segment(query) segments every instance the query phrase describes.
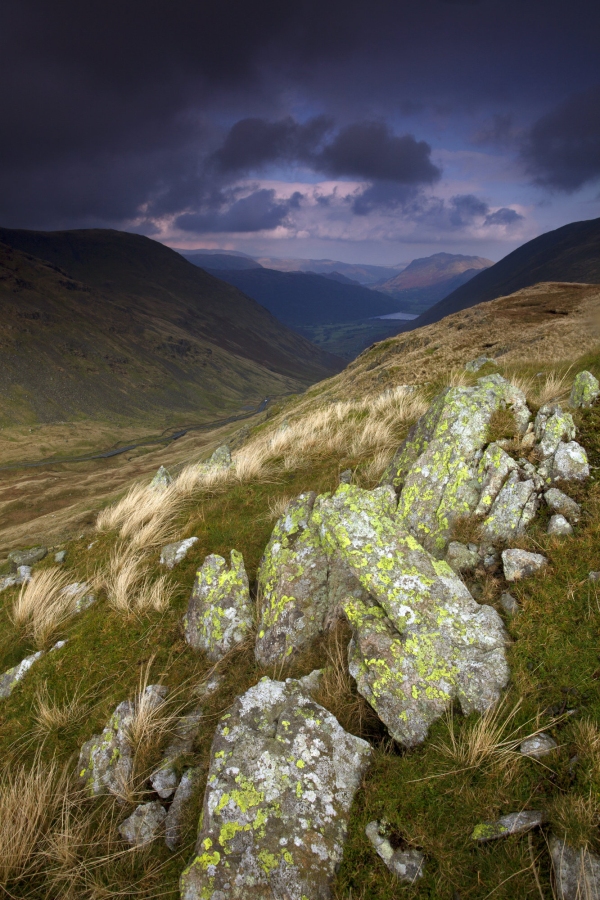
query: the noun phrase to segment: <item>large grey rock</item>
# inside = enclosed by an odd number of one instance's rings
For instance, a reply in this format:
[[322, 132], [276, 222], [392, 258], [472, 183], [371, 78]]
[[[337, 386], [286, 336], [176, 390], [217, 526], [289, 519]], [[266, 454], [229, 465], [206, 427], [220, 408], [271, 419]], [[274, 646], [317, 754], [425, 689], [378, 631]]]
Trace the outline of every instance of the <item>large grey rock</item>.
[[265, 678], [238, 699], [217, 726], [211, 750], [211, 759], [195, 857], [182, 874], [180, 884], [182, 900], [249, 900], [330, 900], [331, 883], [342, 856], [351, 804], [371, 756], [371, 747], [364, 741], [344, 731], [335, 718], [311, 698], [305, 680], [280, 682]]
[[545, 823], [547, 817], [543, 811], [535, 810], [525, 810], [515, 813], [511, 813], [501, 817], [495, 822], [481, 823], [475, 826], [470, 839], [480, 842], [485, 842], [509, 836], [509, 835], [525, 833]]
[[557, 749], [558, 745], [554, 739], [549, 735], [545, 733], [540, 733], [522, 742], [519, 748], [521, 754], [530, 758], [539, 759], [550, 754]]
[[173, 738], [164, 752], [160, 767], [150, 776], [150, 783], [161, 799], [168, 799], [175, 791], [179, 782], [179, 766], [182, 759], [191, 752], [196, 737], [198, 733], [202, 715], [202, 706], [197, 706], [192, 712], [182, 717], [175, 728]]
[[514, 582], [533, 575], [539, 572], [547, 565], [548, 561], [543, 555], [519, 549], [509, 549], [502, 552], [502, 559], [504, 575], [507, 581]]
[[150, 487], [156, 490], [163, 491], [167, 489], [173, 482], [173, 478], [165, 467], [161, 465], [150, 483]]
[[19, 663], [5, 672], [0, 677], [0, 698], [5, 698], [9, 697], [15, 687], [25, 676], [34, 663], [44, 655], [42, 651], [38, 651], [33, 654], [25, 658]]
[[0, 592], [10, 587], [17, 585], [22, 585], [31, 579], [31, 566], [22, 565], [17, 568], [16, 573], [14, 573], [0, 578]]
[[569, 404], [572, 408], [584, 408], [592, 406], [600, 393], [600, 382], [588, 371], [581, 371], [575, 378], [570, 395]]
[[259, 594], [262, 605], [255, 650], [257, 660], [263, 665], [280, 663], [305, 647], [325, 629], [334, 623], [340, 611], [342, 602], [349, 596], [363, 596], [364, 592], [355, 576], [341, 558], [323, 542], [313, 516], [316, 503], [320, 503], [313, 491], [301, 495], [289, 504], [284, 514], [276, 524], [260, 564], [258, 575]]
[[535, 424], [535, 434], [540, 455], [544, 459], [552, 457], [555, 453], [560, 443], [564, 441], [571, 441], [575, 438], [576, 430], [571, 413], [565, 413], [559, 405], [555, 404], [542, 406], [536, 417]]
[[549, 534], [559, 536], [568, 536], [573, 534], [573, 528], [564, 516], [560, 514], [554, 514], [551, 518], [548, 525], [547, 532]]
[[549, 474], [552, 480], [579, 481], [586, 480], [590, 475], [590, 470], [586, 452], [582, 446], [574, 440], [567, 443], [561, 441], [553, 458], [551, 467], [549, 467]]
[[202, 771], [199, 767], [185, 769], [183, 773], [172, 802], [169, 808], [165, 822], [165, 843], [170, 850], [175, 851], [181, 842], [183, 829], [188, 815], [188, 811], [194, 799], [200, 788]]
[[395, 739], [409, 747], [424, 741], [430, 726], [457, 698], [464, 712], [483, 711], [498, 700], [510, 676], [505, 654], [506, 633], [499, 615], [493, 608], [477, 604], [467, 589], [446, 562], [438, 560], [422, 548], [394, 512], [393, 492], [386, 486], [371, 492], [342, 484], [331, 498], [323, 498], [315, 512], [323, 535], [358, 578], [370, 599], [348, 598], [343, 607], [354, 633], [349, 652], [350, 671], [356, 681], [359, 692], [368, 700]]
[[481, 484], [478, 469], [488, 437], [489, 424], [495, 411], [510, 406], [520, 431], [525, 431], [530, 416], [523, 393], [498, 374], [482, 377], [472, 388], [456, 387], [444, 392], [436, 399], [424, 417], [412, 428], [382, 480], [400, 489], [399, 512], [411, 534], [430, 552], [439, 558], [445, 554], [453, 523], [460, 518], [472, 514], [478, 505], [481, 493]]
[[387, 867], [400, 881], [412, 884], [422, 877], [425, 860], [424, 855], [416, 849], [410, 849], [404, 850], [400, 849], [394, 850], [380, 823], [372, 820], [365, 828], [365, 833], [376, 851]]
[[158, 835], [167, 816], [166, 811], [158, 800], [139, 805], [134, 811], [119, 827], [119, 832], [124, 841], [135, 847], [141, 847], [155, 840]]
[[195, 649], [203, 650], [211, 661], [217, 661], [248, 637], [253, 625], [252, 608], [249, 591], [249, 585], [242, 554], [232, 549], [229, 566], [224, 558], [217, 555], [207, 556], [197, 575], [184, 620], [185, 640]]
[[584, 848], [576, 849], [570, 846], [555, 836], [550, 836], [549, 845], [554, 878], [554, 887], [557, 900], [600, 900], [600, 857]]
[[231, 469], [234, 465], [229, 446], [227, 445], [222, 445], [215, 450], [207, 462], [200, 464], [199, 469], [203, 471], [206, 471], [218, 469]]
[[481, 485], [479, 500], [475, 512], [475, 516], [482, 517], [489, 513], [508, 476], [512, 473], [518, 471], [518, 463], [497, 443], [491, 443], [485, 450], [481, 459], [478, 470], [478, 479]]
[[544, 498], [548, 506], [555, 512], [563, 516], [572, 523], [577, 523], [581, 515], [581, 508], [573, 499], [557, 488], [550, 488], [544, 494]]
[[534, 482], [530, 480], [520, 481], [518, 472], [511, 472], [498, 494], [488, 515], [481, 527], [482, 536], [486, 539], [507, 543], [524, 532], [526, 528], [533, 520], [537, 511], [539, 503]]
[[12, 569], [15, 573], [21, 565], [30, 567], [45, 558], [48, 552], [46, 547], [41, 546], [23, 550], [17, 550], [9, 552], [8, 557]]
[[[111, 793], [122, 799], [126, 794], [133, 770], [133, 751], [130, 735], [130, 731], [136, 711], [135, 702], [127, 700], [122, 702], [117, 706], [102, 733], [94, 736], [82, 746], [78, 764], [78, 775], [87, 792], [93, 795]], [[158, 707], [164, 700], [168, 691], [166, 687], [161, 685], [149, 685], [145, 690], [146, 697], [144, 701], [152, 709]]]
[[183, 540], [169, 544], [161, 549], [160, 563], [167, 566], [167, 568], [172, 569], [185, 558], [190, 548], [198, 541], [198, 537], [194, 536]]

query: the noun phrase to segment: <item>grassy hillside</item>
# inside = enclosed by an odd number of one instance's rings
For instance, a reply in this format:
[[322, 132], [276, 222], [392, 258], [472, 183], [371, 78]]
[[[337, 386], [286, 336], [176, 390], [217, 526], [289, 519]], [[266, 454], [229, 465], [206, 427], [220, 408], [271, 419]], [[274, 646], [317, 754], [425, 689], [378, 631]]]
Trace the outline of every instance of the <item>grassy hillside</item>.
[[[142, 490], [91, 520], [84, 535], [63, 545], [68, 556], [60, 572], [66, 581], [94, 580], [100, 599], [84, 613], [63, 618], [17, 615], [18, 587], [0, 593], [0, 672], [61, 637], [69, 643], [38, 661], [8, 699], [0, 700], [0, 887], [8, 897], [33, 900], [177, 899], [179, 876], [192, 854], [214, 728], [236, 697], [263, 677], [300, 676], [319, 666], [326, 671], [318, 699], [346, 729], [371, 741], [375, 757], [354, 802], [343, 860], [334, 885], [333, 900], [512, 900], [529, 897], [553, 898], [547, 843], [550, 832], [564, 835], [574, 847], [600, 851], [600, 688], [597, 639], [600, 605], [596, 585], [587, 579], [600, 557], [600, 406], [574, 412], [579, 439], [589, 455], [593, 476], [582, 485], [567, 488], [584, 510], [572, 538], [549, 537], [545, 511], [520, 545], [549, 557], [546, 573], [510, 587], [522, 610], [510, 620], [498, 601], [507, 586], [499, 571], [466, 576], [471, 592], [502, 615], [512, 641], [507, 649], [512, 678], [495, 718], [452, 714], [435, 723], [425, 744], [410, 752], [397, 746], [357, 692], [347, 669], [348, 629], [343, 623], [324, 635], [288, 668], [262, 669], [254, 659], [252, 641], [242, 645], [215, 666], [183, 641], [182, 621], [196, 570], [207, 554], [241, 550], [255, 596], [257, 568], [274, 523], [292, 497], [305, 490], [333, 491], [343, 470], [351, 468], [358, 485], [372, 489], [402, 438], [444, 384], [470, 384], [480, 375], [464, 373], [464, 364], [501, 335], [506, 353], [482, 371], [499, 370], [522, 387], [534, 412], [545, 402], [565, 400], [575, 373], [585, 367], [600, 376], [600, 340], [589, 329], [600, 308], [599, 288], [543, 285], [453, 316], [449, 323], [377, 344], [341, 374], [274, 409], [237, 445], [234, 468], [207, 475], [174, 464], [179, 480], [168, 497]], [[173, 730], [173, 716], [194, 706], [204, 683], [218, 675], [219, 688], [204, 704], [200, 732], [185, 762], [200, 767], [202, 788], [186, 818], [183, 845], [172, 854], [159, 839], [147, 850], [130, 850], [118, 837], [117, 826], [139, 802], [151, 797], [145, 784]], [[159, 681], [171, 687], [171, 699], [137, 731], [134, 772], [123, 797], [85, 798], [73, 779], [80, 746], [103, 727], [118, 702], [139, 696], [145, 684]], [[425, 877], [414, 886], [399, 886], [365, 838], [365, 823], [386, 818], [394, 845], [418, 847], [426, 854]], [[477, 846], [469, 837], [477, 824], [521, 808], [545, 809], [549, 824], [531, 833]], [[555, 738], [559, 750], [540, 762], [520, 756], [514, 748], [521, 738], [542, 728]], [[186, 559], [169, 574], [159, 563], [160, 547], [170, 539], [199, 537]], [[122, 562], [135, 558], [131, 579], [119, 589], [111, 575]], [[49, 573], [56, 567], [51, 553], [34, 571]], [[412, 370], [414, 391], [402, 388]], [[147, 578], [161, 589], [149, 593]], [[448, 333], [448, 348], [437, 342]]]
[[88, 419], [141, 420], [165, 425], [183, 421], [207, 421], [261, 400], [265, 396], [297, 391], [341, 368], [343, 364], [282, 325], [268, 311], [232, 287], [210, 276], [162, 245], [141, 236], [102, 230], [46, 233], [4, 230], [0, 230], [0, 343], [4, 355], [0, 384], [2, 424]]
[[600, 218], [569, 224], [531, 240], [494, 265], [480, 273], [423, 314], [410, 328], [420, 327], [438, 321], [444, 317], [482, 302], [511, 294], [521, 289], [543, 282], [553, 281], [560, 282], [600, 283]]

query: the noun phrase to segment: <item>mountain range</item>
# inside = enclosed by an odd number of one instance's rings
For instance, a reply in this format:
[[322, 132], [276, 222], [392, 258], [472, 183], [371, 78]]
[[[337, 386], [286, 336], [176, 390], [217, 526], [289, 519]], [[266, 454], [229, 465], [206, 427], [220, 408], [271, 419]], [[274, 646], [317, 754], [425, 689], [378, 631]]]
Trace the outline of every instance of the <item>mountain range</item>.
[[270, 312], [232, 286], [198, 268], [164, 245], [139, 235], [100, 229], [57, 232], [40, 232], [0, 229], [0, 322], [2, 423], [107, 417], [138, 419], [169, 424], [175, 421], [204, 421], [239, 411], [242, 406], [257, 404], [267, 395], [295, 392], [343, 368], [343, 361], [324, 352], [277, 320]]

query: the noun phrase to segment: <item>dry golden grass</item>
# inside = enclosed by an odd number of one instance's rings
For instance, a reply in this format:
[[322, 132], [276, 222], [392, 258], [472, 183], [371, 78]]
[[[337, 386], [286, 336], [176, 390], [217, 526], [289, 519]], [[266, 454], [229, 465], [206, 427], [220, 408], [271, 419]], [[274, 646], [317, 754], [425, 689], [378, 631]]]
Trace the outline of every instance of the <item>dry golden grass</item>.
[[269, 499], [269, 510], [268, 519], [273, 520], [277, 520], [284, 515], [293, 497], [286, 495]]
[[144, 612], [149, 610], [162, 611], [168, 606], [175, 587], [166, 574], [153, 581], [148, 576], [148, 560], [139, 549], [132, 549], [126, 544], [120, 543], [114, 548], [105, 568], [98, 571], [93, 581], [97, 588], [105, 590], [109, 605], [117, 612], [127, 615]]
[[29, 582], [23, 584], [9, 614], [14, 625], [30, 638], [37, 649], [44, 649], [56, 635], [67, 620], [74, 615], [79, 595], [64, 590], [69, 581], [69, 573], [55, 567], [35, 572]]
[[54, 731], [74, 725], [82, 719], [87, 713], [87, 705], [81, 696], [76, 691], [71, 698], [61, 703], [55, 697], [51, 695], [48, 686], [44, 684], [37, 689], [32, 714], [33, 725], [32, 734], [37, 738], [42, 739]]
[[554, 831], [558, 836], [566, 840], [572, 846], [586, 849], [596, 843], [598, 828], [600, 824], [600, 804], [597, 797], [590, 791], [589, 795], [585, 797], [578, 794], [566, 794], [558, 796], [552, 805], [550, 813]]

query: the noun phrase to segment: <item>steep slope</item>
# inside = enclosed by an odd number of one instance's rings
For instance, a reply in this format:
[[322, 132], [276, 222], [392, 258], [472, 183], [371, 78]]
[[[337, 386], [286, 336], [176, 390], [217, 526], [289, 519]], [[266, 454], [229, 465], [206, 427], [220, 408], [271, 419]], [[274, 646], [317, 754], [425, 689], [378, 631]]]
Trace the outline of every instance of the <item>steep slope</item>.
[[539, 282], [578, 282], [592, 284], [600, 283], [600, 218], [569, 224], [531, 240], [494, 265], [480, 273], [428, 310], [405, 330], [409, 330], [438, 321], [443, 317], [481, 302], [508, 295]]
[[405, 290], [428, 287], [444, 283], [468, 271], [484, 269], [494, 265], [493, 261], [477, 256], [466, 256], [441, 252], [424, 258], [415, 259], [400, 273], [377, 287], [380, 291], [394, 295]]
[[177, 419], [207, 421], [270, 394], [296, 391], [340, 369], [344, 363], [323, 352], [278, 322], [268, 311], [233, 288], [187, 262], [179, 254], [145, 237], [106, 230], [43, 233], [0, 229], [0, 339], [3, 361], [0, 382], [3, 422], [54, 421], [70, 418], [136, 417], [169, 424]]
[[196, 251], [187, 251], [177, 250], [186, 259], [196, 265], [207, 270], [234, 269], [258, 269], [263, 267], [252, 258], [245, 256], [235, 256], [223, 253], [200, 253]]
[[396, 312], [397, 304], [394, 300], [362, 286], [343, 283], [318, 274], [295, 272], [282, 272], [264, 269], [213, 271], [219, 277], [238, 288], [268, 309], [281, 321], [292, 327], [296, 326], [343, 323]]
[[268, 257], [258, 257], [257, 260], [263, 267], [283, 272], [310, 272], [318, 274], [326, 274], [337, 272], [363, 284], [370, 285], [385, 279], [392, 277], [405, 267], [405, 263], [394, 266], [382, 266], [359, 263], [355, 264], [327, 259], [276, 258]]

